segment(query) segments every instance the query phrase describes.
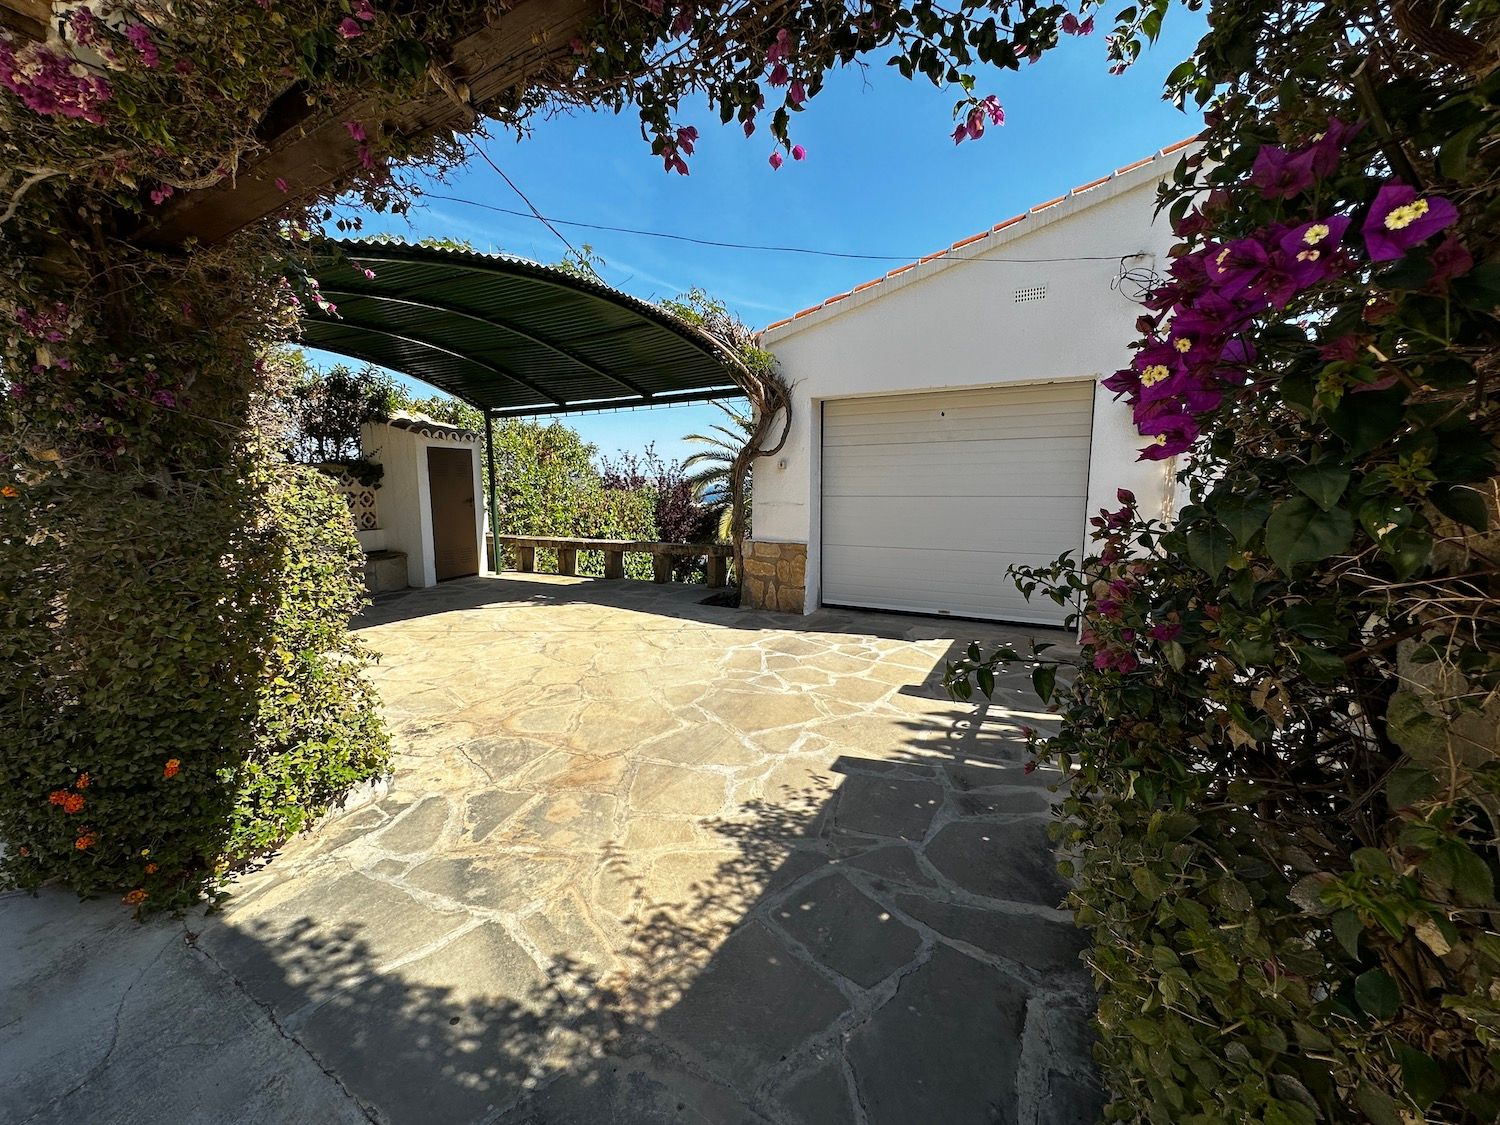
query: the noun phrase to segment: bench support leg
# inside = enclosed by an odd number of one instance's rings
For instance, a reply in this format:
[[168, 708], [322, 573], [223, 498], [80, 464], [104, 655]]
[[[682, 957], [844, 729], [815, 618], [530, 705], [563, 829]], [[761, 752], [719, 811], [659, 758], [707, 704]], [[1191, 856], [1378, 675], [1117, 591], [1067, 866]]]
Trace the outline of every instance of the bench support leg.
[[722, 588], [727, 585], [728, 575], [728, 561], [726, 557], [717, 555], [711, 555], [707, 557], [706, 576], [706, 585], [711, 588]]
[[516, 554], [517, 570], [524, 573], [530, 573], [535, 571], [535, 548], [528, 546], [518, 546], [513, 548]]
[[665, 554], [656, 554], [652, 556], [653, 570], [653, 581], [657, 583], [667, 583], [671, 581], [672, 573], [672, 556]]
[[604, 551], [604, 579], [624, 579], [624, 551]]
[[569, 576], [576, 575], [577, 565], [577, 550], [573, 548], [557, 548], [558, 575]]

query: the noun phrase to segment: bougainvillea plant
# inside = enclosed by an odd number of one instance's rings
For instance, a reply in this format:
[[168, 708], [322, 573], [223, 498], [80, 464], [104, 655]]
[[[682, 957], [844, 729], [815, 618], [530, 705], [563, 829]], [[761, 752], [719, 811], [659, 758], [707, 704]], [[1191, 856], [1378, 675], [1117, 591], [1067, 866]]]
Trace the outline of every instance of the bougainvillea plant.
[[[1093, 930], [1104, 1075], [1114, 1094], [1111, 1119], [1164, 1121], [1493, 1121], [1500, 1118], [1500, 909], [1495, 893], [1500, 812], [1500, 538], [1496, 472], [1500, 169], [1493, 141], [1500, 119], [1494, 9], [1483, 5], [1284, 4], [1221, 5], [1178, 91], [1209, 104], [1207, 133], [1163, 194], [1180, 241], [1141, 318], [1134, 362], [1105, 381], [1132, 409], [1147, 459], [1191, 458], [1180, 478], [1185, 503], [1169, 522], [1122, 491], [1118, 509], [1098, 513], [1091, 557], [1016, 574], [1023, 591], [1077, 607], [1082, 658], [1036, 664], [1035, 684], [1063, 713], [1061, 734], [1036, 746], [1038, 758], [1070, 772], [1068, 844], [1078, 922]], [[951, 669], [950, 686], [965, 697], [1018, 654], [975, 652]], [[1420, 20], [1442, 12], [1441, 36]]]

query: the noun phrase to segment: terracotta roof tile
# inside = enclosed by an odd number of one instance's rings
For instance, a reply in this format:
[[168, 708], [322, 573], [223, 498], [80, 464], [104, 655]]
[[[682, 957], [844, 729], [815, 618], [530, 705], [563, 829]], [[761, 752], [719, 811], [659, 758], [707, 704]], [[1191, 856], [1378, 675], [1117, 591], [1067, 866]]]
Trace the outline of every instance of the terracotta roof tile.
[[887, 279], [892, 278], [911, 270], [915, 268], [916, 263], [908, 263], [891, 270], [885, 275]]
[[866, 282], [856, 286], [850, 291], [851, 294], [858, 293], [881, 283], [885, 278], [878, 278]]
[[1136, 161], [1119, 168], [1115, 171], [1114, 175], [1121, 175], [1151, 163], [1156, 158], [1156, 154]]
[[1194, 143], [1199, 139], [1197, 135], [1194, 135], [1171, 145], [1161, 150], [1161, 155], [1165, 156], [1181, 150], [1189, 146]]
[[780, 327], [787, 324], [791, 323], [793, 317], [787, 317], [769, 324], [761, 331], [769, 331]]
[[991, 233], [997, 233], [1010, 227], [1022, 221], [1027, 217], [1027, 213], [1024, 212], [996, 224], [992, 229]]
[[823, 306], [820, 304], [802, 310], [794, 314], [793, 319], [799, 319], [819, 310]]
[[1064, 195], [1052, 199], [1034, 206], [1030, 210], [1031, 213], [1036, 213], [1056, 205], [1064, 201], [1068, 197]]
[[1072, 189], [1072, 194], [1077, 194], [1085, 192], [1101, 185], [1113, 178], [1112, 174], [1106, 175], [1095, 180], [1078, 186]]
[[851, 294], [847, 291], [827, 298], [823, 303], [824, 307], [836, 303], [845, 299]]
[[919, 259], [917, 264], [924, 264], [934, 260], [943, 256], [949, 251], [946, 248], [923, 257]]
[[974, 243], [989, 236], [990, 231], [983, 231], [956, 242], [951, 245], [950, 250], [957, 250]]

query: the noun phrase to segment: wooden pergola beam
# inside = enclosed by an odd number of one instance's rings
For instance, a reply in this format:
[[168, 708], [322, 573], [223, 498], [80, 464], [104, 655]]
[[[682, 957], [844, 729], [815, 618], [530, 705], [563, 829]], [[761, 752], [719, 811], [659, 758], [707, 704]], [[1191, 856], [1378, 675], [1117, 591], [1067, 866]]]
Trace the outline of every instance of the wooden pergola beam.
[[53, 14], [51, 0], [0, 0], [0, 29], [30, 40], [41, 41], [46, 39]]
[[[373, 132], [376, 124], [403, 137], [416, 139], [437, 130], [468, 126], [476, 120], [475, 109], [516, 100], [540, 71], [567, 55], [571, 38], [599, 11], [599, 0], [520, 0], [508, 11], [492, 13], [484, 26], [454, 41], [440, 70], [435, 70], [421, 94], [393, 110], [371, 97], [312, 117], [298, 89], [289, 89], [269, 107], [262, 121], [261, 148], [250, 154], [231, 177], [214, 186], [180, 194], [153, 215], [135, 237], [148, 244], [170, 249], [194, 239], [201, 245], [213, 244], [280, 209], [288, 201], [326, 190], [359, 169], [361, 145], [350, 136], [343, 122], [359, 121]], [[33, 8], [33, 0], [0, 0], [5, 7]]]

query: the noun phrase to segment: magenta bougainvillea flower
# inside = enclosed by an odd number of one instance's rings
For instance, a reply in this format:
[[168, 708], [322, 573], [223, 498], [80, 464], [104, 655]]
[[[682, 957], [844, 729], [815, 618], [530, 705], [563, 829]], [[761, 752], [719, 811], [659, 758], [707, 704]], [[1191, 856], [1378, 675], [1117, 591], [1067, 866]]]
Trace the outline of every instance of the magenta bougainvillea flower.
[[1344, 263], [1338, 246], [1351, 221], [1348, 217], [1335, 215], [1328, 218], [1300, 224], [1289, 229], [1279, 238], [1279, 247], [1284, 258], [1286, 271], [1299, 291], [1334, 275]]
[[784, 159], [779, 151], [773, 151], [770, 156], [768, 161], [773, 170], [779, 169], [784, 164]]
[[138, 23], [130, 26], [125, 33], [128, 40], [139, 56], [143, 65], [152, 69], [160, 65], [161, 59], [160, 53], [147, 27]]
[[1456, 236], [1450, 235], [1433, 250], [1430, 256], [1430, 260], [1433, 272], [1428, 284], [1430, 288], [1440, 292], [1445, 292], [1449, 281], [1468, 272], [1475, 264], [1472, 255], [1464, 245]]
[[338, 33], [346, 40], [351, 40], [363, 34], [363, 29], [358, 21], [352, 17], [345, 17], [337, 26]]
[[1395, 260], [1403, 256], [1408, 250], [1452, 225], [1458, 218], [1457, 208], [1444, 197], [1420, 195], [1414, 187], [1401, 183], [1387, 183], [1377, 194], [1362, 228], [1362, 233], [1368, 255], [1375, 262]]
[[45, 116], [78, 119], [97, 125], [105, 122], [102, 108], [112, 95], [112, 88], [106, 79], [80, 72], [71, 56], [64, 57], [40, 44], [28, 44], [17, 51], [9, 39], [0, 36], [0, 87], [17, 97], [32, 111]]
[[960, 123], [952, 135], [956, 145], [966, 139], [977, 140], [983, 135], [987, 121], [996, 127], [1005, 123], [1005, 112], [996, 95], [991, 94], [982, 99], [969, 110], [964, 121]]
[[1286, 199], [1305, 191], [1314, 182], [1313, 155], [1307, 150], [1292, 152], [1278, 145], [1265, 145], [1260, 148], [1252, 165], [1250, 182], [1259, 188], [1265, 197]]
[[353, 14], [356, 19], [366, 22], [371, 22], [375, 20], [376, 14], [369, 0], [355, 0], [353, 7]]

